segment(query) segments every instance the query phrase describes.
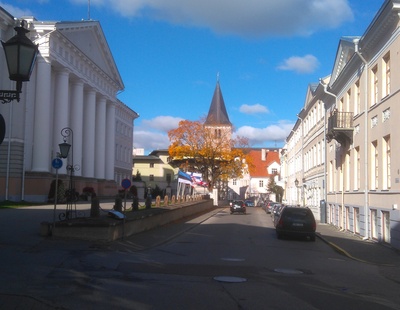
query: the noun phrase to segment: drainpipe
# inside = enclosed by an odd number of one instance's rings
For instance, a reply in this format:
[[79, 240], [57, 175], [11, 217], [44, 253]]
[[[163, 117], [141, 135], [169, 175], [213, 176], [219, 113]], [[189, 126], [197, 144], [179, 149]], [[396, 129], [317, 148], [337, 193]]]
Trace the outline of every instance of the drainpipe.
[[[325, 204], [327, 204], [327, 188], [326, 190], [327, 184], [327, 151], [326, 132], [327, 123], [326, 116], [327, 110], [325, 104], [324, 105], [324, 139], [325, 143], [324, 152], [324, 192], [323, 196], [325, 201]], [[327, 85], [323, 83], [321, 79], [320, 79], [319, 83], [322, 85], [324, 90], [325, 94], [329, 95], [335, 98], [335, 107], [337, 104], [337, 96], [327, 90]], [[327, 220], [327, 215], [326, 218]]]
[[[368, 194], [368, 181], [369, 177], [368, 172], [368, 130], [367, 126], [368, 122], [368, 117], [367, 113], [368, 107], [367, 97], [368, 93], [368, 72], [369, 71], [365, 70], [364, 75], [364, 132], [364, 169], [365, 173], [364, 182], [364, 205], [365, 227], [365, 235], [363, 239], [369, 239], [369, 225], [368, 227], [369, 219], [369, 215]], [[358, 43], [359, 45], [359, 39], [354, 39], [353, 42], [355, 46], [355, 54], [358, 55], [364, 64], [364, 69], [367, 69], [368, 62], [362, 55], [359, 51]]]
[[300, 151], [301, 157], [301, 172], [302, 170], [301, 178], [302, 190], [300, 194], [301, 194], [301, 201], [299, 199], [299, 203], [301, 202], [301, 204], [304, 208], [305, 203], [304, 200], [304, 189], [303, 189], [305, 177], [304, 174], [304, 168], [305, 170], [304, 163], [304, 128], [303, 119], [297, 113], [297, 117], [300, 121], [301, 131], [301, 153]]

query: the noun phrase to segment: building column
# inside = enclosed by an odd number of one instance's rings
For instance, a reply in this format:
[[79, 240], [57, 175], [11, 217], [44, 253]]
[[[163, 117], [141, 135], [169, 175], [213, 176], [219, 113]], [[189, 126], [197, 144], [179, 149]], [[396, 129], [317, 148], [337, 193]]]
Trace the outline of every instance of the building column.
[[83, 82], [80, 80], [73, 80], [71, 87], [71, 99], [70, 103], [71, 109], [71, 116], [70, 118], [71, 128], [74, 132], [74, 143], [73, 147], [74, 165], [80, 168], [73, 173], [77, 176], [82, 176], [82, 158], [83, 136]]
[[105, 165], [106, 143], [106, 99], [102, 96], [98, 98], [96, 109], [96, 121], [95, 152], [95, 177], [98, 179], [105, 179]]
[[33, 138], [32, 169], [32, 171], [39, 172], [49, 172], [51, 165], [51, 138], [52, 134], [51, 125], [51, 78], [51, 64], [45, 61], [43, 58], [39, 57], [36, 64], [36, 83], [35, 100], [34, 115]]
[[83, 153], [82, 166], [81, 168], [82, 172], [82, 176], [92, 178], [94, 177], [94, 170], [95, 148], [95, 133], [96, 104], [96, 92], [91, 89], [84, 92], [84, 97], [83, 118], [85, 121], [83, 125]]
[[[59, 144], [63, 142], [63, 138], [61, 134], [62, 129], [69, 126], [69, 72], [64, 69], [60, 69], [55, 72], [55, 86], [54, 101], [53, 142], [53, 147], [54, 153], [59, 152]], [[60, 174], [67, 174], [66, 165], [62, 165], [64, 166], [58, 170]], [[68, 162], [70, 165], [73, 157], [71, 151], [68, 156]], [[66, 142], [72, 144], [71, 136], [67, 138]], [[71, 128], [73, 131], [75, 129]]]
[[114, 180], [115, 152], [115, 105], [112, 101], [107, 104], [106, 117], [106, 152], [105, 157], [106, 165], [105, 178], [108, 180]]

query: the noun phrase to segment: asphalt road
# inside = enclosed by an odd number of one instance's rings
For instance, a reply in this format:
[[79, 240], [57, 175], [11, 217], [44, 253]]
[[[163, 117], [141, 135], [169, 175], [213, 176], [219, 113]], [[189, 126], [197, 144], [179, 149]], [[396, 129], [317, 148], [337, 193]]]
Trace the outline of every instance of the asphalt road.
[[315, 242], [294, 239], [276, 240], [271, 218], [261, 208], [249, 208], [246, 215], [230, 214], [228, 209], [220, 209], [197, 218], [168, 226], [111, 243], [95, 243], [76, 240], [63, 240], [39, 236], [39, 222], [52, 220], [52, 207], [42, 208], [35, 207], [16, 210], [0, 210], [0, 309], [7, 309], [220, 309], [400, 309], [400, 284], [386, 275], [388, 271], [399, 266], [380, 266], [364, 263], [342, 255], [320, 239]]

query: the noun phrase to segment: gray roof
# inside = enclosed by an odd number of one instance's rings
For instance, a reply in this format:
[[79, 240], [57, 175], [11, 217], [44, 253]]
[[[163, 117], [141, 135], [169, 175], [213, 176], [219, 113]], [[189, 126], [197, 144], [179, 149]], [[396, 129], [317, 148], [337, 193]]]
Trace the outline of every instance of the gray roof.
[[228, 115], [223, 98], [219, 83], [218, 80], [216, 86], [213, 96], [212, 100], [206, 121], [205, 120], [205, 125], [211, 126], [216, 125], [227, 125], [232, 126], [232, 125], [229, 119]]

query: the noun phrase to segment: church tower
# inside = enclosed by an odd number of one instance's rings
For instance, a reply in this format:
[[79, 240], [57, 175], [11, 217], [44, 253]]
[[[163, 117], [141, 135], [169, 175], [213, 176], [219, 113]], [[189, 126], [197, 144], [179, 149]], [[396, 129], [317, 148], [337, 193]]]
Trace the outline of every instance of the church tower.
[[205, 128], [210, 130], [211, 134], [216, 141], [223, 139], [230, 142], [232, 135], [232, 125], [229, 118], [225, 105], [220, 86], [218, 79], [217, 83], [215, 88], [208, 115], [204, 124]]

